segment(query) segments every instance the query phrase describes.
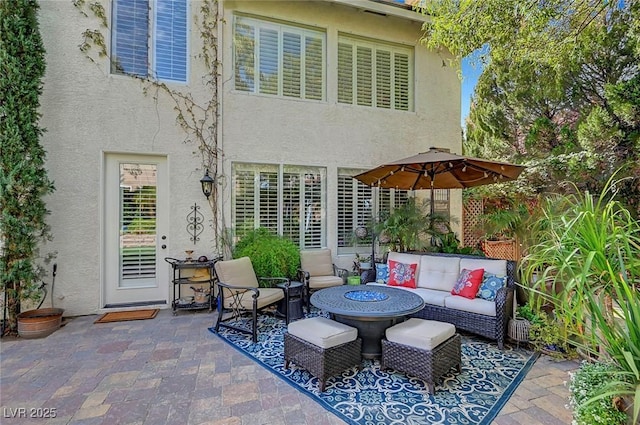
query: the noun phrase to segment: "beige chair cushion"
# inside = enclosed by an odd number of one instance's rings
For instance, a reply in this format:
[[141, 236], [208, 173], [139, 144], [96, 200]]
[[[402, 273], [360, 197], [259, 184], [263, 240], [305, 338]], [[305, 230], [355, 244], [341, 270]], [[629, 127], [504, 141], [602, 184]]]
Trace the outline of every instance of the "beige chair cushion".
[[[285, 298], [284, 291], [279, 288], [259, 288], [259, 296], [257, 302], [257, 310]], [[253, 291], [246, 291], [240, 299], [240, 306], [237, 306], [232, 303], [237, 302], [234, 297], [226, 297], [224, 300], [224, 308], [235, 308], [240, 307], [247, 310], [251, 310], [253, 306]]]
[[334, 275], [333, 261], [330, 249], [319, 249], [317, 250], [304, 250], [300, 252], [301, 260], [301, 269], [307, 272], [312, 276], [329, 276]]
[[431, 350], [447, 340], [455, 334], [456, 330], [454, 325], [447, 323], [430, 320], [411, 318], [406, 321], [393, 326], [386, 330], [386, 339], [394, 343], [406, 345], [418, 348], [424, 350]]
[[490, 301], [479, 298], [470, 299], [460, 296], [451, 295], [445, 298], [445, 307], [451, 309], [458, 310], [490, 316], [496, 317], [496, 305], [495, 301]]
[[310, 277], [309, 282], [309, 287], [312, 289], [318, 289], [331, 287], [335, 286], [339, 286], [344, 284], [343, 279], [339, 277], [331, 275], [332, 276], [318, 276]]
[[324, 317], [315, 317], [304, 319], [293, 322], [288, 325], [288, 332], [293, 335], [310, 343], [324, 349], [334, 347], [349, 342], [354, 341], [357, 337], [357, 329]]
[[[215, 268], [216, 274], [220, 282], [234, 286], [253, 287], [258, 288], [259, 286], [251, 261], [249, 257], [242, 257], [242, 258], [224, 261], [219, 261], [215, 263]], [[243, 292], [246, 290], [236, 291], [231, 291], [227, 288], [224, 288], [224, 298], [230, 297], [231, 293]]]

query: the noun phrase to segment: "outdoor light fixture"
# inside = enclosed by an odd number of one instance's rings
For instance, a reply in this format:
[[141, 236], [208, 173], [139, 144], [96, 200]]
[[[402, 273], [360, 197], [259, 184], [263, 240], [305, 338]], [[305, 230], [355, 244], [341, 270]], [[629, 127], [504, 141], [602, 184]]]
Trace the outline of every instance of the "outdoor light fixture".
[[200, 179], [201, 187], [203, 193], [207, 199], [209, 198], [212, 193], [213, 189], [214, 180], [209, 174], [209, 170], [207, 169], [202, 179]]

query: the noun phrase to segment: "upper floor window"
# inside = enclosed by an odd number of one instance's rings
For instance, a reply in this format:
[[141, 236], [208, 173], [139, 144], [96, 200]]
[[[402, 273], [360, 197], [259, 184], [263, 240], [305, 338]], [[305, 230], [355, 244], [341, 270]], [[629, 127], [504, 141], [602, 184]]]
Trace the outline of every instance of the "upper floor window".
[[187, 0], [114, 0], [112, 14], [113, 29], [112, 34], [111, 73], [139, 76], [143, 79], [148, 77], [163, 81], [187, 82], [188, 45], [187, 40], [188, 31], [187, 24]]
[[413, 51], [409, 48], [358, 39], [340, 35], [338, 43], [338, 102], [379, 108], [409, 111], [413, 109]]
[[259, 227], [264, 227], [288, 238], [302, 248], [318, 248], [326, 246], [325, 202], [326, 196], [326, 172], [325, 168], [287, 165], [255, 164], [236, 163], [233, 167], [232, 219], [236, 238], [240, 239], [248, 232]]
[[236, 17], [234, 31], [235, 75], [235, 88], [240, 91], [304, 99], [323, 100], [325, 95], [325, 34], [319, 31], [244, 17]]

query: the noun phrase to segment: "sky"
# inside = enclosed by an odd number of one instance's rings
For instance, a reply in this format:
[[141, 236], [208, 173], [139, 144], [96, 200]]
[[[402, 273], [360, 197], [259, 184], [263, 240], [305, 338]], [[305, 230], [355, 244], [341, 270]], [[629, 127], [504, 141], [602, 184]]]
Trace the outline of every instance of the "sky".
[[462, 79], [461, 102], [461, 125], [464, 129], [464, 123], [469, 113], [471, 99], [476, 83], [483, 69], [476, 65], [475, 66], [471, 65], [469, 57], [462, 60]]

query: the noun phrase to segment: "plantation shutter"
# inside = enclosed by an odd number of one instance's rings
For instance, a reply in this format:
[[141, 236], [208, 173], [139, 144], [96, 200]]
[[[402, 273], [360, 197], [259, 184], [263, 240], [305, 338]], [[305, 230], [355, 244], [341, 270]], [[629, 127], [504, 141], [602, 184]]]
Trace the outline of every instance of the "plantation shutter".
[[256, 173], [253, 171], [244, 171], [240, 170], [235, 172], [234, 177], [234, 192], [235, 198], [233, 203], [234, 207], [233, 221], [235, 229], [236, 236], [240, 238], [255, 228], [255, 223], [256, 210], [255, 201], [255, 179]]
[[278, 173], [274, 171], [275, 172], [260, 172], [259, 177], [259, 227], [267, 228], [277, 235], [278, 231]]
[[283, 175], [283, 189], [282, 193], [283, 197], [282, 209], [283, 229], [283, 236], [287, 237], [297, 245], [300, 244], [301, 225], [302, 219], [301, 215], [303, 211], [301, 207], [301, 178], [299, 173], [289, 173], [285, 172]]
[[380, 108], [384, 108], [388, 109], [391, 108], [391, 52], [387, 51], [379, 50], [376, 53], [376, 106]]
[[[154, 278], [156, 269], [156, 251], [155, 247], [156, 233], [156, 165], [150, 164], [128, 164], [122, 163], [120, 167], [120, 177], [121, 181], [120, 194], [120, 228], [122, 232], [120, 239], [120, 282], [133, 279], [148, 278]], [[125, 185], [124, 181], [133, 181], [139, 183], [135, 185]], [[121, 286], [126, 286], [126, 283], [121, 283]]]
[[411, 109], [410, 100], [410, 79], [409, 56], [405, 54], [394, 53], [394, 106], [396, 110], [403, 110], [407, 111]]
[[338, 247], [344, 247], [351, 246], [353, 242], [353, 231], [356, 226], [356, 215], [354, 209], [354, 179], [349, 175], [338, 175], [337, 201], [338, 209], [338, 218], [337, 222], [338, 226], [337, 233]]
[[301, 36], [298, 34], [284, 32], [283, 37], [283, 95], [286, 96], [299, 98], [301, 94], [301, 79], [302, 73], [301, 68], [302, 64], [301, 57]]
[[265, 28], [259, 28], [259, 92], [265, 94], [278, 94], [278, 77], [279, 71], [278, 48], [278, 32], [274, 30]]
[[187, 82], [187, 4], [186, 0], [156, 0], [155, 50], [154, 54], [156, 78], [160, 80], [170, 81]]
[[310, 172], [308, 171], [304, 173], [303, 188], [304, 216], [303, 222], [304, 226], [302, 231], [304, 236], [302, 246], [303, 249], [312, 248], [321, 248], [324, 244], [324, 226], [323, 213], [324, 209], [323, 194], [323, 180], [322, 175], [318, 172]]
[[236, 22], [234, 37], [235, 57], [235, 86], [236, 90], [253, 92], [255, 88], [255, 83], [254, 79], [255, 71], [255, 30], [253, 26], [246, 23]]
[[372, 71], [372, 50], [369, 48], [358, 46], [356, 48], [356, 74], [357, 78], [356, 83], [356, 103], [359, 105], [368, 106], [372, 106], [372, 92], [373, 94], [372, 86], [373, 80]]
[[323, 100], [324, 70], [324, 64], [323, 57], [324, 47], [323, 38], [321, 37], [307, 35], [305, 38], [305, 60], [304, 64], [305, 74], [305, 99]]
[[115, 0], [113, 7], [113, 18], [111, 72], [119, 74], [133, 75], [143, 77], [148, 77], [148, 44], [149, 10], [148, 0]]
[[353, 49], [352, 45], [344, 43], [338, 43], [338, 102], [342, 103], [353, 104], [353, 85], [354, 81], [353, 76]]

